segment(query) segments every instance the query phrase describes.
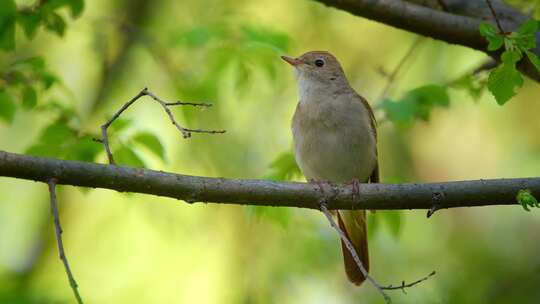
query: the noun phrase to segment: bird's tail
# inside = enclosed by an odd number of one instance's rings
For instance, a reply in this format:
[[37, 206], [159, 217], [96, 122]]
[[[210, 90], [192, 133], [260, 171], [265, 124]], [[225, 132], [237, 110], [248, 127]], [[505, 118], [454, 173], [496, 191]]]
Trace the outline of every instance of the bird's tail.
[[[356, 210], [352, 211], [348, 210], [341, 210], [337, 212], [339, 225], [353, 245], [365, 269], [369, 272], [369, 265], [368, 244], [367, 235], [366, 214], [365, 210]], [[341, 241], [345, 270], [349, 280], [356, 285], [361, 285], [365, 278], [350, 252], [343, 241]]]

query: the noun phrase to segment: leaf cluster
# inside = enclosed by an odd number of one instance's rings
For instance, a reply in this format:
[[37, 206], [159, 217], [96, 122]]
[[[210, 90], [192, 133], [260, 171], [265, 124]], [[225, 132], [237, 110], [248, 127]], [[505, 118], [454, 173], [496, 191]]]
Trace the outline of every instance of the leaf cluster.
[[519, 190], [516, 196], [516, 197], [517, 202], [525, 209], [523, 210], [530, 211], [529, 207], [536, 208], [540, 208], [540, 205], [536, 198], [532, 195], [532, 192], [528, 189], [521, 189], [523, 190]]
[[501, 54], [500, 59], [501, 63], [490, 73], [488, 80], [488, 88], [495, 98], [498, 104], [503, 105], [517, 94], [516, 89], [522, 87], [524, 82], [522, 74], [517, 70], [516, 66], [525, 56], [534, 65], [540, 74], [540, 59], [532, 50], [536, 48], [537, 43], [536, 38], [536, 34], [540, 29], [540, 22], [536, 20], [530, 20], [520, 25], [516, 32], [506, 33], [502, 33], [495, 28], [492, 24], [486, 23], [482, 23], [479, 28], [481, 35], [488, 39], [488, 51], [496, 51], [504, 47], [504, 51]]
[[55, 33], [60, 36], [64, 35], [66, 27], [66, 23], [65, 19], [58, 11], [64, 8], [68, 8], [73, 19], [80, 16], [84, 8], [84, 0], [55, 0], [37, 1], [35, 5], [18, 8], [15, 0], [2, 0], [0, 3], [0, 50], [10, 51], [15, 49], [16, 42], [15, 35], [16, 23], [20, 26], [28, 39], [33, 39], [40, 27]]
[[51, 88], [54, 84], [59, 83], [58, 79], [52, 72], [47, 69], [45, 62], [42, 57], [32, 57], [19, 60], [4, 68], [0, 73], [0, 120], [10, 123], [13, 121], [16, 110], [19, 106], [26, 110], [30, 110], [34, 108], [38, 105], [38, 96]]

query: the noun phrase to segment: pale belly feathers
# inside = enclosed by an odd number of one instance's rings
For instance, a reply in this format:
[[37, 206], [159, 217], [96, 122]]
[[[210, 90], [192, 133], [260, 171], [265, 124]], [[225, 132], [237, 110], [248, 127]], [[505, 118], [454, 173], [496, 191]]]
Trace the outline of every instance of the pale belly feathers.
[[295, 155], [296, 161], [307, 179], [336, 182], [346, 182], [356, 179], [362, 182], [366, 182], [376, 166], [376, 141], [375, 134], [371, 129], [370, 113], [365, 109], [360, 100], [355, 100], [352, 95], [323, 101], [317, 105], [313, 102], [299, 102], [292, 123]]

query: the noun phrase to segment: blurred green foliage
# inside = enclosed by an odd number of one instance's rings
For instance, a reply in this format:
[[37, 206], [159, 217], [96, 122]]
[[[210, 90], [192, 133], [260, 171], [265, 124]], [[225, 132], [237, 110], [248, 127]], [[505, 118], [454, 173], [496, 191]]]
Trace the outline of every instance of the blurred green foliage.
[[450, 103], [450, 99], [446, 87], [438, 85], [426, 85], [407, 92], [399, 101], [393, 101], [388, 99], [384, 100], [379, 104], [380, 108], [384, 110], [387, 118], [397, 125], [404, 127], [409, 126], [416, 120], [429, 121], [431, 110], [436, 107], [448, 107]]
[[0, 49], [11, 50], [15, 50], [15, 29], [17, 22], [23, 30], [25, 34], [29, 39], [33, 39], [41, 26], [48, 30], [57, 34], [63, 36], [66, 26], [65, 18], [60, 15], [58, 11], [65, 7], [69, 9], [72, 17], [77, 18], [82, 14], [84, 7], [84, 0], [52, 0], [36, 1], [32, 5], [17, 7], [15, 0], [3, 0], [0, 4]]
[[[141, 99], [109, 127], [110, 145], [118, 164], [199, 175], [299, 181], [303, 179], [292, 154], [289, 124], [297, 99], [294, 73], [280, 61], [279, 54], [298, 55], [308, 50], [328, 49], [339, 57], [353, 86], [372, 103], [379, 121], [379, 148], [382, 181], [389, 183], [536, 175], [540, 167], [537, 115], [538, 85], [522, 78], [514, 65], [526, 57], [532, 61], [534, 23], [527, 23], [515, 33], [501, 36], [493, 26], [480, 29], [490, 42], [490, 49], [506, 48], [502, 64], [490, 73], [472, 73], [487, 57], [469, 50], [429, 41], [415, 55], [393, 81], [376, 71], [397, 66], [412, 39], [409, 34], [308, 1], [164, 1], [0, 0], [0, 146], [4, 150], [83, 161], [106, 162], [99, 135], [100, 125], [145, 85], [165, 100], [211, 101], [215, 106], [207, 110], [189, 107], [175, 107], [174, 114], [184, 126], [227, 129], [224, 135], [197, 134], [185, 141], [150, 97]], [[338, 238], [320, 213], [290, 208], [174, 204], [171, 200], [139, 195], [123, 195], [100, 190], [79, 191], [61, 187], [58, 192], [66, 248], [83, 296], [90, 303], [358, 303], [377, 303], [382, 300], [368, 283], [358, 289], [345, 282]], [[517, 208], [492, 207], [480, 209], [444, 210], [427, 220], [424, 212], [392, 211], [368, 212], [371, 263], [373, 274], [381, 283], [395, 284], [412, 281], [436, 269], [438, 274], [404, 294], [391, 293], [396, 303], [532, 303], [537, 300], [540, 262], [535, 249], [535, 235], [520, 232], [538, 230], [539, 220]], [[0, 183], [0, 303], [68, 303], [73, 299], [57, 256], [45, 187], [3, 178]], [[500, 103], [512, 97], [517, 100], [500, 109], [483, 94], [487, 86]], [[537, 206], [532, 193], [520, 192], [516, 198], [526, 208]], [[390, 80], [394, 91], [380, 101], [375, 98]], [[539, 1], [518, 1], [521, 8], [536, 10]]]

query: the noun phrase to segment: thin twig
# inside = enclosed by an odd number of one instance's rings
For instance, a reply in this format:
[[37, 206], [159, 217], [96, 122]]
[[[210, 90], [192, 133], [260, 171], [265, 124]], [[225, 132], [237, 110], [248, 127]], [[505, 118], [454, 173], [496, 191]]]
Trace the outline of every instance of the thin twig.
[[424, 277], [411, 283], [407, 284], [406, 285], [405, 281], [402, 281], [401, 285], [397, 286], [390, 285], [385, 287], [381, 287], [381, 289], [386, 290], [396, 290], [400, 289], [401, 290], [405, 293], [405, 288], [409, 288], [414, 286], [428, 279], [432, 276], [436, 274], [436, 271], [432, 271], [431, 273]]
[[416, 49], [420, 44], [423, 40], [423, 36], [418, 36], [410, 46], [408, 50], [402, 58], [398, 64], [393, 70], [392, 73], [387, 76], [387, 82], [384, 88], [379, 96], [377, 100], [380, 101], [387, 95], [390, 89], [393, 84], [395, 79], [402, 68], [406, 62], [412, 55]]
[[193, 129], [184, 128], [178, 123], [168, 106], [184, 105], [210, 107], [212, 105], [207, 103], [177, 102], [166, 102], [162, 100], [146, 88], [145, 88], [138, 93], [138, 94], [125, 104], [105, 123], [101, 127], [102, 138], [101, 141], [103, 144], [110, 164], [115, 164], [113, 156], [109, 144], [107, 133], [108, 128], [124, 111], [136, 101], [143, 96], [150, 96], [154, 100], [159, 103], [167, 114], [172, 123], [181, 133], [184, 138], [188, 138], [191, 137], [191, 133], [206, 133], [210, 134], [225, 133], [225, 130], [215, 130]]
[[182, 105], [195, 106], [208, 107], [212, 107], [212, 104], [208, 103], [203, 103], [187, 102], [183, 102], [177, 101], [179, 102], [175, 102], [165, 103], [165, 105], [169, 106]]
[[352, 244], [343, 231], [339, 227], [335, 222], [332, 217], [324, 202], [320, 206], [321, 211], [324, 213], [330, 224], [337, 232], [354, 259], [364, 277], [368, 279], [376, 288], [381, 294], [387, 303], [391, 303], [391, 299], [384, 291], [382, 286], [377, 282], [376, 282], [374, 278], [369, 275]]
[[64, 250], [62, 238], [61, 234], [63, 233], [60, 223], [57, 205], [56, 191], [56, 187], [57, 181], [54, 177], [48, 180], [48, 185], [50, 196], [50, 200], [51, 212], [53, 216], [54, 221], [56, 238], [58, 247], [59, 257], [63, 263], [71, 288], [77, 301], [77, 303], [82, 304], [83, 302], [78, 290], [78, 286], [69, 266], [67, 258]]
[[491, 12], [495, 20], [500, 33], [500, 34], [504, 34], [505, 32], [494, 9], [492, 5], [491, 0], [486, 0], [487, 5], [488, 5]]
[[497, 61], [493, 59], [488, 59], [488, 60], [473, 70], [471, 74], [476, 75], [484, 71], [490, 70], [494, 68], [498, 65]]

